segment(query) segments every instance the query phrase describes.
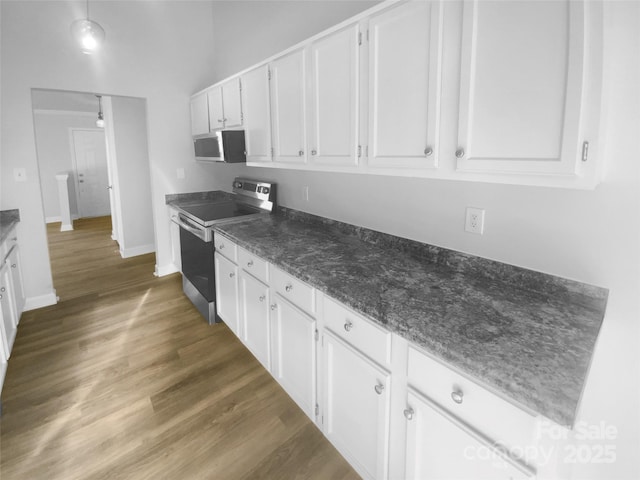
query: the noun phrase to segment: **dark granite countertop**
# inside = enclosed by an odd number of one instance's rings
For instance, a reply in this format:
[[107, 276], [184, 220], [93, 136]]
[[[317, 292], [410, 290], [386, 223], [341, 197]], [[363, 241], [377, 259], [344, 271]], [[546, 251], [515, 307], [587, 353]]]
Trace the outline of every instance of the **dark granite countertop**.
[[4, 242], [4, 241], [11, 230], [20, 220], [19, 209], [13, 209], [11, 210], [6, 210], [0, 211], [0, 243]]
[[214, 191], [209, 191], [185, 193], [169, 194], [165, 195], [165, 203], [170, 206], [176, 206], [212, 202], [235, 198], [234, 194], [223, 191], [218, 190]]
[[243, 247], [320, 290], [377, 323], [422, 347], [430, 353], [510, 398], [562, 425], [573, 426], [596, 340], [604, 315], [608, 290], [460, 253], [285, 209], [279, 209], [278, 214], [216, 226], [216, 230]]

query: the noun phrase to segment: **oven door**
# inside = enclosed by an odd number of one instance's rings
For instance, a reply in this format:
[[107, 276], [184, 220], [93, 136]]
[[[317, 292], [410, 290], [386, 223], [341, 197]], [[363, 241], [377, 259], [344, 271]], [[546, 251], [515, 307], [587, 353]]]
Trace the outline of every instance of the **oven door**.
[[199, 233], [198, 230], [188, 225], [180, 224], [180, 241], [182, 268], [182, 274], [198, 291], [209, 303], [214, 302], [215, 298], [214, 253], [214, 244], [212, 240], [206, 241], [204, 237], [211, 237], [210, 232], [206, 235]]

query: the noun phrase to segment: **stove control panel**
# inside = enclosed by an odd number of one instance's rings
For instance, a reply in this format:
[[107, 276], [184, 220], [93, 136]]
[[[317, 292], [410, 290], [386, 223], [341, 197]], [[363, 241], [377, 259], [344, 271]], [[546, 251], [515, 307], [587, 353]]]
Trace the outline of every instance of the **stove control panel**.
[[233, 182], [233, 192], [237, 195], [242, 197], [243, 201], [247, 201], [252, 204], [266, 210], [272, 211], [276, 201], [276, 184], [274, 183], [267, 182], [244, 178], [237, 177]]

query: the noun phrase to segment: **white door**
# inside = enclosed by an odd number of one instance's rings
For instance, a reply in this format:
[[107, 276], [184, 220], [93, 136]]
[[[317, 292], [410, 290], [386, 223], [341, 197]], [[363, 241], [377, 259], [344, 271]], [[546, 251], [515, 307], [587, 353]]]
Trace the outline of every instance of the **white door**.
[[315, 339], [316, 323], [314, 319], [303, 313], [280, 296], [276, 295], [272, 307], [273, 347], [272, 372], [276, 379], [310, 418], [315, 422], [316, 384], [316, 343]]
[[493, 450], [490, 444], [466, 425], [411, 388], [408, 394], [408, 404], [405, 414], [407, 421], [407, 445], [405, 475], [406, 479], [425, 480], [531, 480], [535, 475]]
[[457, 170], [526, 173], [574, 174], [581, 149], [579, 134], [583, 88], [585, 3], [569, 0], [545, 1], [524, 0], [520, 1], [464, 1], [457, 156]]
[[223, 103], [222, 90], [221, 86], [217, 86], [207, 92], [208, 105], [209, 125], [210, 131], [224, 128], [224, 116]]
[[266, 369], [270, 371], [270, 335], [269, 312], [269, 294], [268, 287], [247, 273], [241, 271], [240, 276], [240, 294], [242, 309], [242, 341]]
[[311, 61], [312, 87], [310, 107], [310, 133], [309, 137], [310, 161], [320, 164], [343, 165], [357, 165], [357, 160], [359, 118], [358, 114], [359, 98], [359, 73], [360, 29], [358, 23], [331, 34], [314, 42], [311, 46]]
[[270, 67], [271, 71], [270, 88], [271, 88], [274, 161], [301, 163], [306, 163], [306, 111], [305, 107], [306, 81], [306, 50], [302, 49], [293, 52], [272, 62]]
[[214, 259], [215, 268], [217, 312], [220, 317], [235, 334], [240, 337], [238, 309], [238, 279], [237, 277], [238, 267], [220, 254], [216, 252]]
[[11, 283], [13, 294], [15, 301], [15, 309], [16, 323], [19, 323], [20, 317], [23, 312], [26, 299], [24, 291], [20, 262], [19, 246], [16, 243], [9, 252], [6, 263], [8, 265], [11, 277]]
[[244, 119], [245, 138], [247, 155], [247, 162], [258, 161], [271, 161], [271, 129], [268, 67], [264, 65], [248, 72], [242, 76], [242, 104]]
[[191, 126], [192, 136], [209, 134], [209, 114], [207, 93], [203, 93], [194, 97], [190, 100], [191, 116]]
[[435, 167], [438, 137], [441, 49], [442, 9], [439, 1], [411, 1], [384, 11], [370, 19], [369, 28], [369, 165], [396, 168], [406, 167], [415, 168]]
[[76, 170], [78, 208], [80, 217], [93, 217], [110, 215], [109, 178], [107, 160], [105, 135], [103, 129], [72, 129], [72, 139]]
[[389, 373], [326, 329], [323, 334], [323, 388], [324, 396], [323, 419], [324, 431], [328, 438], [364, 478], [384, 479], [388, 477], [389, 406], [391, 385]]
[[238, 127], [243, 124], [243, 116], [241, 100], [241, 82], [240, 78], [235, 78], [222, 85], [222, 99], [224, 118], [224, 128]]

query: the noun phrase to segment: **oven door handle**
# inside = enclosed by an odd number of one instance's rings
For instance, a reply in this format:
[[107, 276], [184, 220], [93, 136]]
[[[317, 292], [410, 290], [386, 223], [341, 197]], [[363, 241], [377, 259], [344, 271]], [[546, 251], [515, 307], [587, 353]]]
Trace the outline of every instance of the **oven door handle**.
[[211, 241], [207, 230], [198, 228], [189, 223], [184, 219], [176, 215], [172, 215], [171, 220], [175, 223], [180, 227], [196, 236], [202, 240], [206, 242]]

